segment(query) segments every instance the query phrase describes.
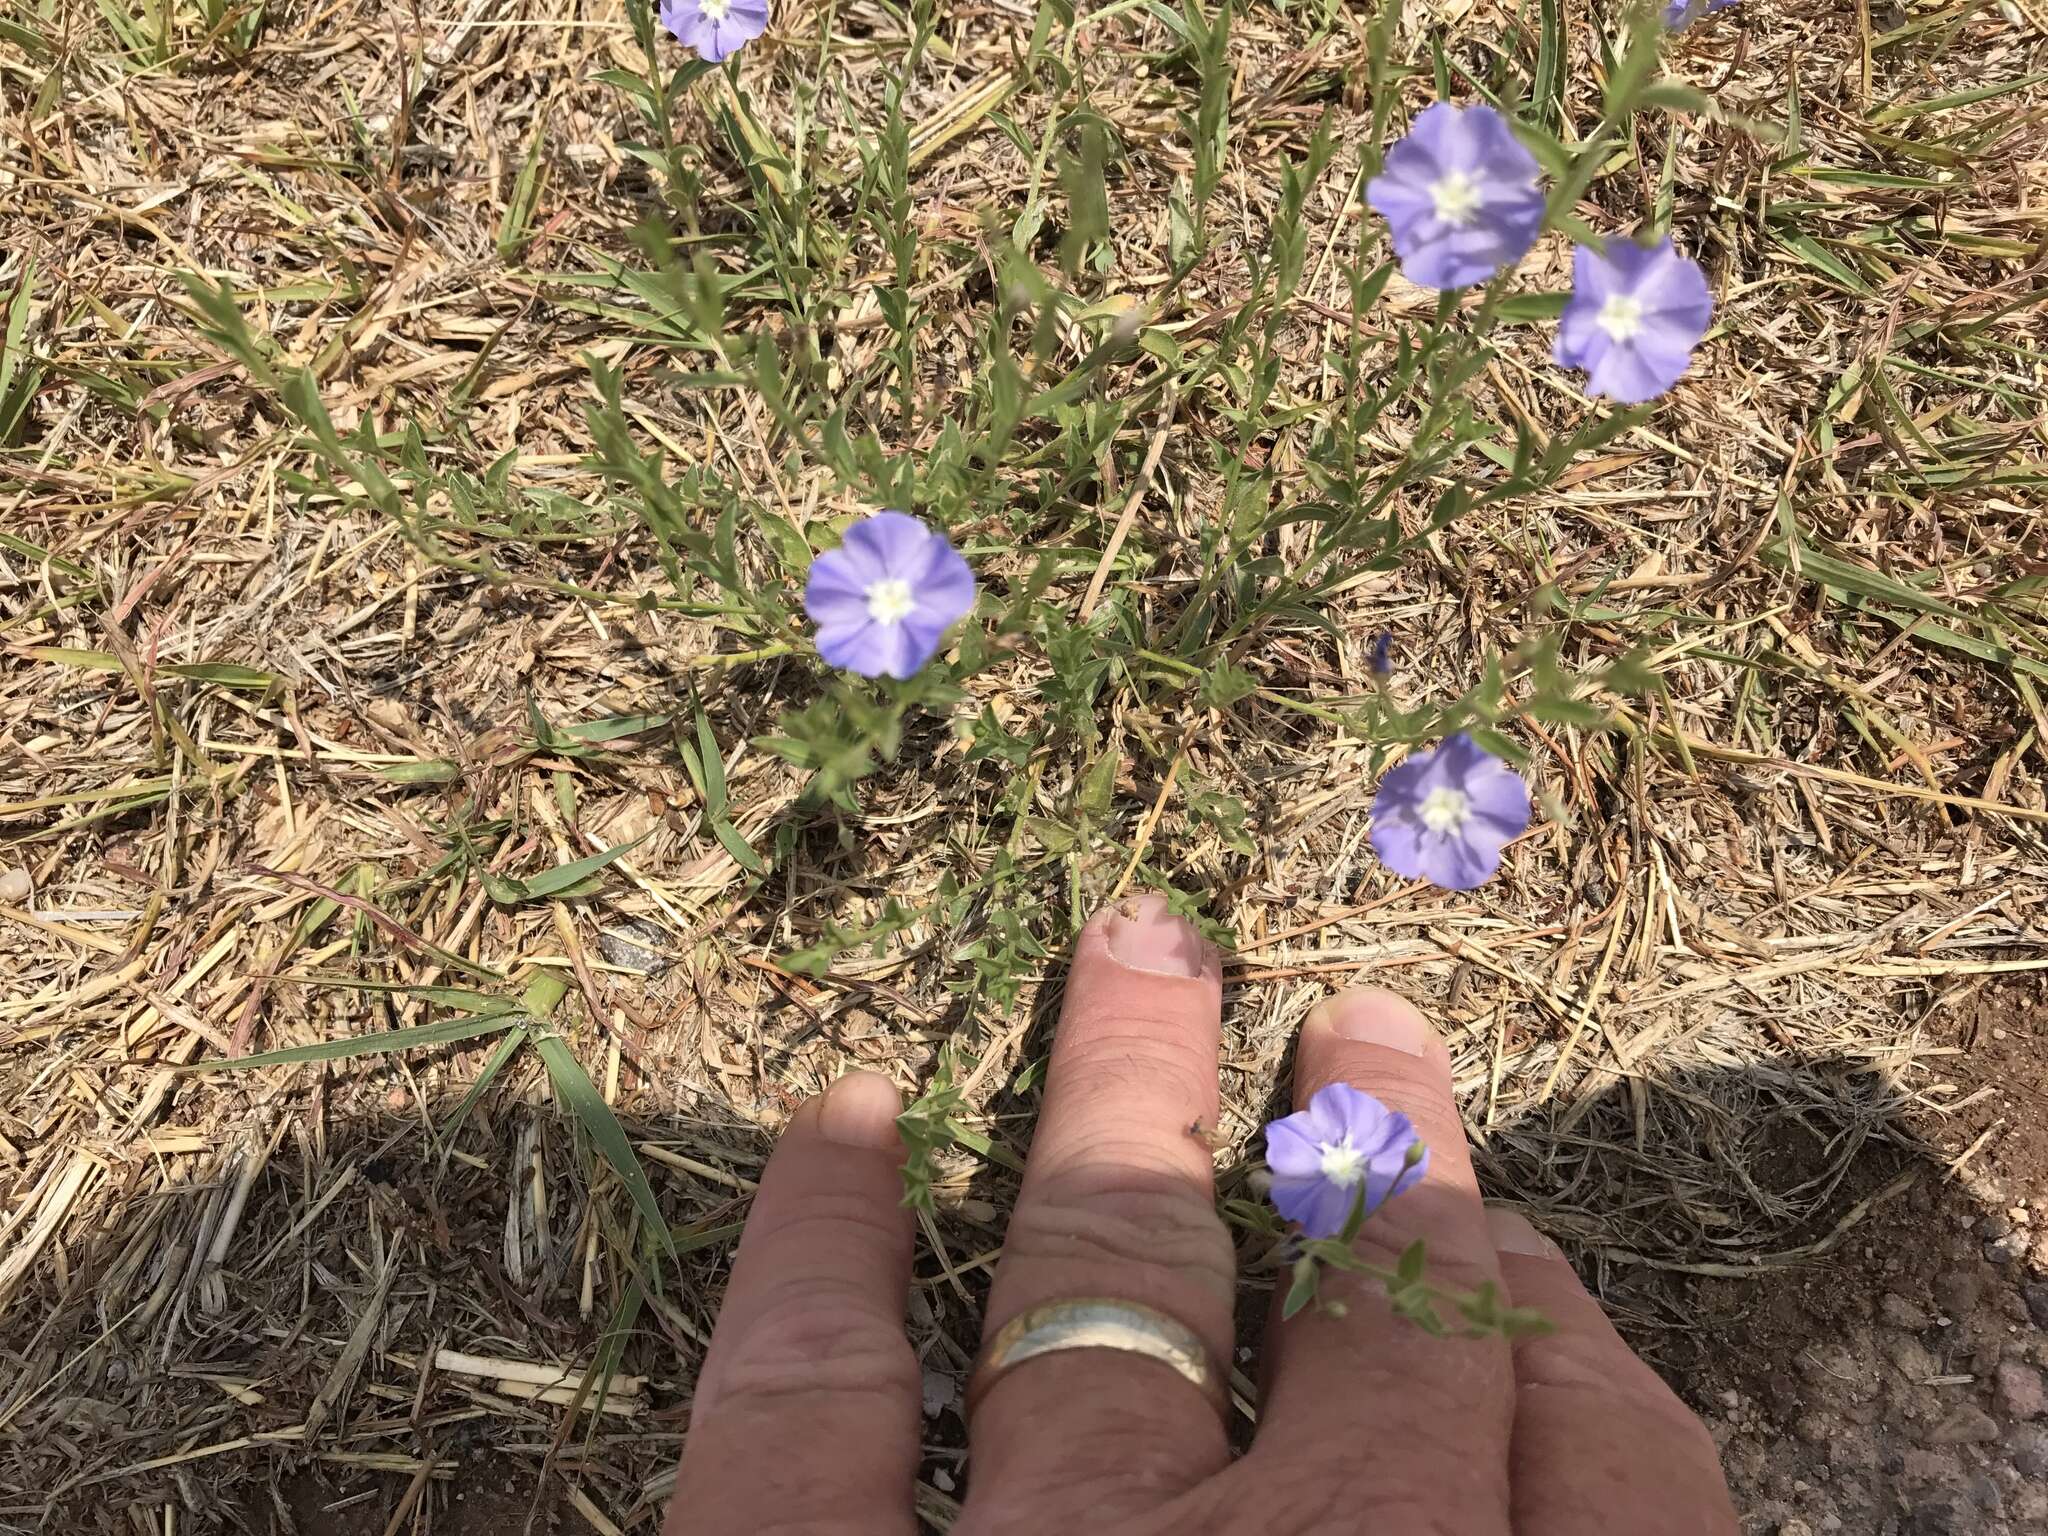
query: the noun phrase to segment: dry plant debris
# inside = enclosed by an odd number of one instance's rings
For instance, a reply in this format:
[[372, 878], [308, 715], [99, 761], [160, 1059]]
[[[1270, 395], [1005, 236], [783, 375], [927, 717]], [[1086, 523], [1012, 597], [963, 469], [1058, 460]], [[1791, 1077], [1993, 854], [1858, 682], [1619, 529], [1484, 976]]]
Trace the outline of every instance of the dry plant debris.
[[[822, 470], [792, 478], [759, 402], [715, 384], [634, 238], [662, 193], [630, 146], [643, 125], [607, 72], [642, 67], [624, 12], [608, 0], [427, 9], [17, 0], [0, 22], [0, 1528], [462, 1532], [477, 1468], [561, 1529], [653, 1530], [731, 1249], [772, 1132], [799, 1099], [853, 1064], [884, 1070], [940, 1113], [910, 1327], [928, 1368], [931, 1446], [919, 1514], [944, 1530], [962, 1477], [957, 1392], [1029, 1127], [1062, 941], [1092, 903], [1139, 880], [1176, 885], [1233, 944], [1219, 1174], [1239, 1189], [1301, 1014], [1330, 987], [1370, 978], [1410, 993], [1444, 1020], [1487, 1177], [1574, 1249], [1654, 1352], [1678, 1305], [1632, 1276], [1740, 1277], [1839, 1257], [1888, 1188], [1857, 1181], [1865, 1144], [1899, 1148], [2001, 1090], [1958, 1077], [1938, 1022], [1961, 1001], [2048, 971], [2048, 714], [2043, 143], [2048, 57], [2037, 3], [1752, 0], [1683, 40], [1670, 64], [1728, 119], [1645, 119], [1602, 188], [1611, 225], [1665, 206], [1716, 286], [1717, 326], [1680, 394], [1540, 496], [1493, 508], [1331, 596], [1332, 627], [1275, 626], [1243, 699], [1121, 692], [1093, 759], [1051, 752], [999, 775], [945, 721], [925, 720], [847, 814], [803, 803], [804, 775], [755, 743], [820, 686], [795, 644], [735, 650], [712, 605], [645, 605], [662, 569], [591, 463], [595, 365], [617, 370], [631, 428], [678, 463], [709, 463], [800, 529], [857, 512]], [[1032, 203], [1053, 249], [1066, 197], [1033, 153], [1044, 124], [1085, 108], [1120, 145], [1103, 314], [1161, 287], [1192, 89], [1162, 7], [1115, 7], [1050, 69], [1021, 66], [1036, 12], [1011, 1], [947, 9], [910, 74], [900, 11], [785, 5], [739, 69], [762, 132], [844, 174], [892, 87], [902, 87], [932, 399], [968, 394], [993, 268], [988, 229]], [[1611, 731], [1528, 725], [1540, 813], [1495, 883], [1466, 896], [1391, 881], [1363, 843], [1374, 756], [1316, 711], [1365, 692], [1373, 634], [1391, 627], [1404, 700], [1454, 694], [1545, 625], [1580, 667], [1644, 648], [1663, 685]], [[1239, 14], [1214, 247], [1159, 324], [1190, 349], [1228, 321], [1278, 198], [1274, 173], [1334, 113], [1335, 161], [1307, 204], [1308, 260], [1284, 330], [1282, 397], [1327, 407], [1335, 337], [1428, 310], [1396, 281], [1376, 317], [1350, 314], [1348, 273], [1381, 238], [1356, 200], [1363, 22], [1338, 5]], [[968, 528], [986, 579], [1022, 581], [1035, 537], [1074, 611], [1164, 612], [1183, 596], [1231, 432], [1213, 392], [1164, 391], [1105, 437], [1087, 519]], [[508, 455], [521, 499], [428, 505], [407, 529], [319, 471], [303, 431], [200, 324], [180, 274], [232, 279], [256, 332], [317, 379], [334, 420], [478, 477]], [[1597, 114], [1599, 5], [1444, 0], [1409, 17], [1476, 77], [1559, 36], [1557, 122]], [[728, 325], [766, 324], [738, 234], [753, 193], [701, 89], [675, 129], [702, 169], [703, 251], [731, 279]], [[890, 376], [879, 248], [848, 230], [847, 286], [821, 298], [834, 388]], [[1487, 398], [1550, 435], [1589, 409], [1533, 332], [1504, 340]], [[1050, 709], [1045, 663], [1025, 654], [970, 679], [956, 717], [1022, 735]], [[1943, 1154], [1960, 1188], [1987, 1169], [2037, 1091]], [[932, 916], [1004, 859], [1022, 871], [1001, 900]], [[1294, 434], [1254, 445], [1283, 490], [1307, 472]], [[1788, 1178], [1772, 1133], [1791, 1123], [1818, 1149]], [[1556, 287], [1567, 253], [1545, 240], [1524, 275]]]

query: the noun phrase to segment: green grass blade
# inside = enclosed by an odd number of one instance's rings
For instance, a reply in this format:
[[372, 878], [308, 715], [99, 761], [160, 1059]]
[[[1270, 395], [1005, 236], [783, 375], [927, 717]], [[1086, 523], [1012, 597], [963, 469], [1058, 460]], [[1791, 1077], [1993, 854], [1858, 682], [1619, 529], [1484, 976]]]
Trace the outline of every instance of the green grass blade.
[[509, 1006], [504, 1013], [460, 1018], [369, 1035], [322, 1042], [218, 1061], [197, 1063], [177, 1070], [189, 1072], [250, 1069], [276, 1065], [290, 1065], [339, 1060], [361, 1055], [453, 1043], [505, 1030], [521, 1015]]
[[669, 1257], [675, 1257], [675, 1245], [645, 1172], [614, 1113], [559, 1035], [536, 1036], [535, 1044], [565, 1107], [575, 1116], [622, 1181], [651, 1234]]

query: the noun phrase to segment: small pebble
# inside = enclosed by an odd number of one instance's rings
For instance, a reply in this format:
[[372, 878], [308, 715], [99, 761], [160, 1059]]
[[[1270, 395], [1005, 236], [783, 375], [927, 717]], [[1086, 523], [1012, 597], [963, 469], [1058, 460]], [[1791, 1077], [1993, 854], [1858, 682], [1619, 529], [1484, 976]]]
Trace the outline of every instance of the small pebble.
[[2021, 1288], [2027, 1310], [2035, 1326], [2044, 1329], [2048, 1329], [2048, 1281], [2030, 1281]]
[[1881, 1300], [1879, 1306], [1880, 1315], [1887, 1324], [1907, 1331], [1918, 1332], [1930, 1326], [1932, 1321], [1927, 1312], [1907, 1298], [1894, 1292], [1886, 1294]]
[[2048, 1415], [2048, 1386], [2039, 1370], [2022, 1362], [2009, 1360], [1999, 1363], [1994, 1373], [1994, 1400], [2001, 1415], [2012, 1420], [2031, 1420]]
[[17, 906], [27, 902], [33, 893], [33, 881], [26, 869], [8, 868], [0, 871], [0, 903]]

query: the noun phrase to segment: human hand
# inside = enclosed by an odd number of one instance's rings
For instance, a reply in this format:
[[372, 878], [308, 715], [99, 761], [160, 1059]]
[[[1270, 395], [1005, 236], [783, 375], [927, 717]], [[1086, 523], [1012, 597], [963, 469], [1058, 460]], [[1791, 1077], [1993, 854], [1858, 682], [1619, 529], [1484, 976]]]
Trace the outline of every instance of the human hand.
[[[988, 1379], [971, 1415], [972, 1483], [954, 1536], [1113, 1531], [1122, 1536], [1292, 1536], [1372, 1530], [1428, 1536], [1575, 1536], [1601, 1529], [1637, 1536], [1730, 1536], [1737, 1528], [1713, 1444], [1700, 1422], [1625, 1345], [1557, 1251], [1518, 1215], [1483, 1208], [1452, 1095], [1449, 1052], [1413, 1007], [1388, 992], [1362, 989], [1326, 1000], [1303, 1025], [1294, 1066], [1295, 1105], [1329, 1082], [1346, 1081], [1408, 1115], [1432, 1151], [1425, 1179], [1368, 1219], [1355, 1247], [1389, 1268], [1417, 1237], [1426, 1240], [1431, 1282], [1465, 1292], [1494, 1281], [1514, 1304], [1542, 1312], [1553, 1331], [1522, 1339], [1437, 1337], [1391, 1316], [1382, 1287], [1353, 1273], [1326, 1273], [1322, 1298], [1343, 1303], [1269, 1323], [1254, 1445], [1233, 1461], [1222, 1418], [1203, 1392], [1160, 1362], [1114, 1348], [1081, 1348], [1024, 1359]], [[884, 1077], [856, 1072], [798, 1110], [765, 1171], [700, 1379], [666, 1535], [909, 1536], [920, 1445], [921, 1371], [902, 1328], [913, 1220], [900, 1203], [899, 1096]], [[1180, 1320], [1225, 1370], [1233, 1347], [1234, 1247], [1213, 1206], [1211, 1150], [1192, 1129], [1217, 1123], [1221, 977], [1215, 952], [1151, 894], [1097, 914], [1076, 945], [1034, 1144], [987, 1308], [986, 1338], [1026, 1311], [1064, 1298], [1120, 1298]]]

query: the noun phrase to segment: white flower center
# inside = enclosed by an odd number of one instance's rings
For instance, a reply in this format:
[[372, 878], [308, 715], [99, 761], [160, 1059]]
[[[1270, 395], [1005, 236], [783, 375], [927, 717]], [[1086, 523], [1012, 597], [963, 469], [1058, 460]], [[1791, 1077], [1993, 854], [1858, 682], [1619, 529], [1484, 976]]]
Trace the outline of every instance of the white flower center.
[[1320, 1170], [1323, 1177], [1341, 1188], [1348, 1188], [1358, 1183], [1364, 1175], [1365, 1157], [1362, 1151], [1351, 1146], [1347, 1138], [1343, 1143], [1319, 1143], [1321, 1157]]
[[1596, 324], [1607, 333], [1615, 343], [1625, 343], [1633, 339], [1642, 328], [1643, 304], [1633, 295], [1616, 293], [1608, 297], [1596, 318]]
[[1461, 227], [1471, 222], [1483, 202], [1478, 182], [1464, 171], [1452, 170], [1430, 186], [1430, 192], [1438, 218], [1451, 225]]
[[1461, 791], [1447, 786], [1441, 786], [1430, 791], [1419, 808], [1420, 817], [1429, 831], [1439, 834], [1456, 833], [1470, 815], [1469, 797]]
[[703, 18], [715, 25], [724, 21], [730, 9], [731, 0], [700, 0], [699, 9]]
[[885, 578], [872, 583], [866, 590], [866, 608], [872, 620], [885, 625], [894, 625], [908, 616], [914, 608], [914, 601], [910, 587], [906, 581], [895, 578]]

